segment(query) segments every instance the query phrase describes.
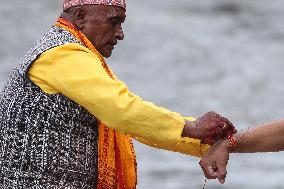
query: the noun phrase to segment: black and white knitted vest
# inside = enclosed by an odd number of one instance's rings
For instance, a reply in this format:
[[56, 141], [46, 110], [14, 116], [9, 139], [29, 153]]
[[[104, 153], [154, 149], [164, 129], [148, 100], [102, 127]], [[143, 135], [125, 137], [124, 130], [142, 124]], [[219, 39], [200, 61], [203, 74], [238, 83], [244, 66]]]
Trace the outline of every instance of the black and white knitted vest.
[[30, 80], [27, 72], [32, 63], [36, 60], [39, 55], [52, 48], [68, 43], [80, 43], [66, 30], [53, 26], [31, 50], [12, 73], [0, 96], [0, 189], [7, 189], [95, 189], [97, 181], [98, 162], [98, 120], [85, 109], [76, 103], [61, 94], [46, 94]]

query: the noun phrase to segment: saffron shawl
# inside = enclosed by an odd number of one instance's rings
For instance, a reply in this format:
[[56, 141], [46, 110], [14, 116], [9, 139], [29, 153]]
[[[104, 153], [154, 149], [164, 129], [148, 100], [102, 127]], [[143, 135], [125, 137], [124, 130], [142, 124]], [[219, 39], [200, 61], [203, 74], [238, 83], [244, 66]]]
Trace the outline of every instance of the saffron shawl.
[[[136, 188], [137, 180], [137, 173], [136, 158], [133, 145], [132, 140], [130, 136], [126, 136], [114, 130], [109, 128], [102, 123], [101, 122], [99, 126], [98, 159], [98, 174], [97, 189], [132, 189]], [[98, 56], [104, 68], [108, 74], [113, 80], [117, 79], [109, 68], [101, 54], [98, 52], [92, 44], [82, 32], [77, 29], [69, 22], [63, 18], [59, 18], [56, 23], [56, 26], [61, 27], [67, 30], [75, 36], [83, 45], [89, 49]]]

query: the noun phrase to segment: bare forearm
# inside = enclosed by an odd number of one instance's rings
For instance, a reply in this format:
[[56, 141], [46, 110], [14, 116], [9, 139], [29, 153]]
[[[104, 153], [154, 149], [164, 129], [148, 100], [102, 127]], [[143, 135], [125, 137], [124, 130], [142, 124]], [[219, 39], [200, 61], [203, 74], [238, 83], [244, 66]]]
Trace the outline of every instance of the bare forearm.
[[[218, 178], [220, 182], [224, 184], [227, 172], [226, 168], [229, 158], [229, 153], [233, 151], [241, 153], [267, 152], [275, 152], [284, 150], [284, 120], [280, 120], [282, 121], [277, 121], [258, 126], [239, 133], [235, 134], [233, 138], [229, 137], [228, 139], [221, 140], [216, 143], [201, 160], [200, 163], [201, 167], [204, 172], [205, 176], [209, 179], [213, 179]], [[237, 143], [237, 149], [232, 149], [235, 148], [235, 143], [234, 138]]]
[[237, 141], [238, 145], [236, 152], [243, 153], [265, 152], [273, 152], [280, 151], [284, 150], [284, 120], [280, 120], [282, 121], [277, 121], [258, 126], [254, 128], [251, 128], [245, 131], [238, 133], [234, 136]]

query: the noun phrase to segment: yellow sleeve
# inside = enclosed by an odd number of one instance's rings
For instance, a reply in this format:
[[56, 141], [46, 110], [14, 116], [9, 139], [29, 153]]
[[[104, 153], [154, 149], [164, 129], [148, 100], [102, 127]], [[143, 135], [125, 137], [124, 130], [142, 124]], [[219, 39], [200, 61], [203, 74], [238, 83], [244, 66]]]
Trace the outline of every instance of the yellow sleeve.
[[[148, 141], [147, 138], [140, 137], [136, 137], [134, 136], [135, 139], [140, 142], [146, 145], [153, 146], [153, 147], [165, 149], [171, 151], [198, 157], [202, 157], [208, 151], [210, 147], [209, 145], [201, 144], [201, 140], [185, 137], [180, 137], [177, 141], [176, 145], [172, 147], [167, 146], [163, 146], [163, 143], [159, 144], [152, 144], [151, 141]], [[196, 119], [192, 117], [186, 117], [183, 119], [186, 119], [190, 121], [194, 121]]]
[[[151, 146], [176, 151], [192, 155], [200, 156], [193, 150], [199, 141], [182, 142], [185, 140], [181, 136], [184, 125], [184, 118], [177, 113], [168, 110], [164, 108], [155, 106], [153, 103], [145, 101], [138, 96], [131, 93], [123, 82], [111, 79], [103, 67], [97, 55], [81, 45], [75, 44], [67, 44], [62, 46], [54, 48], [45, 52], [34, 62], [29, 70], [29, 75], [32, 81], [36, 83], [43, 91], [50, 94], [61, 93], [85, 108], [107, 126], [127, 135], [130, 135], [138, 140], [141, 138], [141, 141]], [[199, 145], [198, 150], [201, 150]]]

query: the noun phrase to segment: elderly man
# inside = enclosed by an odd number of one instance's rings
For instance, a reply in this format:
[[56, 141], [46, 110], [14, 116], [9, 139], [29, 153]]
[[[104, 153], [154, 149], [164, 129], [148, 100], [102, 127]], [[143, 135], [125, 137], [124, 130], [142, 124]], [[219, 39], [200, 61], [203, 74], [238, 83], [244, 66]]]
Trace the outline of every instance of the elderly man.
[[27, 188], [40, 189], [55, 188], [90, 189], [98, 188], [107, 189], [118, 189], [135, 188], [137, 182], [135, 154], [131, 140], [132, 137], [143, 143], [154, 147], [178, 152], [195, 156], [201, 156], [208, 148], [207, 144], [211, 144], [230, 133], [235, 133], [233, 125], [226, 119], [213, 112], [208, 113], [194, 121], [185, 119], [180, 114], [164, 109], [142, 99], [128, 90], [124, 83], [118, 80], [106, 63], [103, 57], [110, 57], [113, 49], [118, 40], [122, 40], [124, 36], [121, 25], [125, 19], [126, 6], [124, 0], [64, 0], [64, 11], [56, 23], [37, 43], [28, 53], [12, 73], [0, 96], [0, 163], [0, 188]]

